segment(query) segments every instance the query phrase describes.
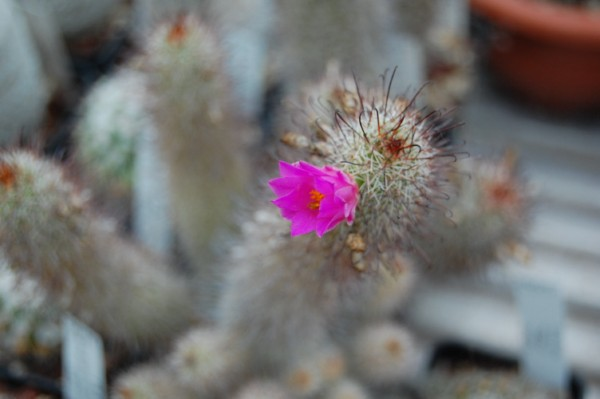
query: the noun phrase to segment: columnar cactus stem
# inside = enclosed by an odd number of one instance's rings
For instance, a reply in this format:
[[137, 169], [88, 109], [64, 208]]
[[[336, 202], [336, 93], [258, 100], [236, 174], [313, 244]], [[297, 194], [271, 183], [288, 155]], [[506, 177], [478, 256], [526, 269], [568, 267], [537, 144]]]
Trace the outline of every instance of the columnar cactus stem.
[[122, 238], [111, 221], [94, 215], [84, 194], [65, 178], [59, 166], [26, 152], [12, 152], [0, 154], [0, 248], [13, 268], [36, 279], [58, 303], [112, 341], [134, 347], [166, 344], [170, 338], [188, 325], [194, 313], [186, 281], [176, 275], [152, 253]]
[[152, 113], [157, 124], [159, 149], [167, 164], [168, 177], [174, 224], [194, 272], [200, 279], [203, 307], [209, 308], [214, 286], [214, 272], [210, 267], [216, 252], [215, 248], [223, 247], [223, 236], [232, 233], [232, 219], [236, 202], [240, 199], [247, 169], [244, 146], [249, 140], [247, 130], [237, 124], [231, 105], [228, 81], [224, 74], [219, 43], [209, 29], [192, 16], [183, 16], [173, 22], [163, 25], [152, 34], [146, 48], [145, 71], [148, 81]]

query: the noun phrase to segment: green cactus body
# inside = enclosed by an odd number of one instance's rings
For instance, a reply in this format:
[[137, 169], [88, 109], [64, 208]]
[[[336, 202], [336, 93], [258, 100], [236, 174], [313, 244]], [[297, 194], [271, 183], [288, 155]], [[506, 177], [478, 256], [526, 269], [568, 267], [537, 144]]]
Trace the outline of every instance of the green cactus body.
[[11, 152], [0, 155], [0, 248], [15, 271], [27, 274], [40, 283], [60, 306], [74, 314], [110, 340], [131, 346], [160, 345], [189, 324], [192, 313], [192, 306], [186, 281], [175, 274], [152, 253], [122, 238], [111, 221], [92, 214], [84, 194], [63, 176], [63, 171], [58, 165], [26, 152]]
[[158, 143], [161, 154], [167, 163], [168, 177], [174, 224], [193, 269], [200, 278], [201, 290], [207, 297], [202, 299], [208, 308], [212, 296], [214, 273], [210, 265], [217, 249], [226, 246], [224, 237], [231, 233], [235, 201], [240, 197], [247, 170], [243, 146], [249, 139], [246, 131], [235, 123], [235, 116], [230, 108], [228, 83], [223, 71], [219, 45], [212, 33], [194, 17], [188, 16], [179, 19], [172, 23], [163, 25], [152, 34], [146, 48], [146, 64], [144, 68], [148, 81], [152, 113], [158, 129]]

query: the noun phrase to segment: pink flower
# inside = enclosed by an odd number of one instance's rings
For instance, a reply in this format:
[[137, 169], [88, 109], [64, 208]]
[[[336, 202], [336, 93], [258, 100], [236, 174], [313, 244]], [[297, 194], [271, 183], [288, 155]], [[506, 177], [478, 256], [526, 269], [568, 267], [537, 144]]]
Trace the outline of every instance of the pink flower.
[[344, 172], [332, 166], [317, 167], [302, 161], [290, 164], [280, 160], [279, 165], [281, 177], [270, 180], [269, 185], [278, 198], [271, 202], [281, 209], [281, 215], [292, 222], [291, 227], [291, 235], [294, 236], [308, 233], [314, 230], [319, 237], [331, 230], [344, 220], [351, 224], [354, 219], [355, 209], [358, 203], [359, 189], [353, 178]]

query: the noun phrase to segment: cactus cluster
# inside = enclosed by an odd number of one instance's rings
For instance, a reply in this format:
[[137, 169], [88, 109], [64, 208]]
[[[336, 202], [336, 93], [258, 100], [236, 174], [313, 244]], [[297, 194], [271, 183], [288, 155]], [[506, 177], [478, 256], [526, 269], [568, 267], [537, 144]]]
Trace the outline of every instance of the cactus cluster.
[[[233, 89], [220, 31], [195, 15], [182, 13], [151, 28], [134, 61], [100, 83], [88, 94], [75, 130], [72, 162], [60, 162], [30, 150], [7, 149], [0, 153], [0, 250], [11, 273], [32, 279], [44, 289], [59, 315], [69, 311], [100, 333], [103, 339], [131, 353], [142, 350], [148, 362], [136, 362], [110, 379], [112, 399], [155, 398], [367, 399], [381, 397], [404, 385], [411, 385], [424, 370], [427, 348], [401, 316], [419, 279], [427, 277], [428, 263], [440, 264], [438, 250], [474, 270], [489, 264], [497, 250], [521, 241], [529, 201], [508, 157], [500, 164], [475, 166], [468, 179], [446, 134], [449, 126], [445, 113], [422, 108], [419, 95], [398, 95], [393, 88], [395, 70], [387, 70], [375, 85], [368, 55], [354, 53], [368, 50], [381, 55], [377, 37], [386, 36], [388, 4], [354, 0], [348, 4], [313, 4], [325, 10], [311, 21], [306, 6], [286, 1], [271, 4], [287, 20], [331, 23], [324, 32], [336, 43], [342, 35], [346, 43], [338, 49], [343, 55], [324, 72], [325, 56], [317, 50], [309, 55], [304, 73], [325, 73], [322, 79], [300, 86], [300, 70], [291, 74], [288, 116], [276, 115], [278, 130], [273, 141], [261, 143], [259, 162], [253, 162], [258, 126], [247, 114], [255, 105], [239, 109], [240, 93]], [[153, 215], [174, 224], [175, 248], [137, 241], [130, 230], [99, 210], [97, 197], [115, 198], [114, 186], [131, 196], [150, 180], [162, 180], [158, 169], [165, 169], [165, 192], [169, 205], [164, 215]], [[151, 140], [160, 160], [140, 179], [138, 158], [143, 140]], [[365, 81], [346, 72], [353, 67], [351, 60], [358, 62]], [[280, 40], [310, 40], [311, 28], [302, 25], [306, 37]], [[239, 4], [269, 8], [265, 1]], [[432, 241], [452, 246], [438, 249]], [[26, 290], [19, 277], [14, 286]], [[354, 13], [371, 16], [364, 21]], [[451, 221], [454, 231], [442, 225]]]

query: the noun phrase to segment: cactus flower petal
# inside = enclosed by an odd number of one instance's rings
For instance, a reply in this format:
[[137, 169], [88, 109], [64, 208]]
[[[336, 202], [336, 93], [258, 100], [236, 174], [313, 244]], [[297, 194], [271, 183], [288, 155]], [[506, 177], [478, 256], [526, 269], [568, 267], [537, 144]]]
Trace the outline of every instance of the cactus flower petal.
[[292, 222], [291, 227], [291, 235], [295, 236], [315, 231], [319, 238], [345, 220], [350, 225], [354, 219], [355, 209], [358, 203], [359, 189], [352, 176], [332, 166], [325, 166], [321, 168], [302, 161], [291, 164], [281, 161], [279, 163], [280, 177], [270, 180], [269, 185], [277, 198], [271, 202], [281, 209], [281, 215]]

